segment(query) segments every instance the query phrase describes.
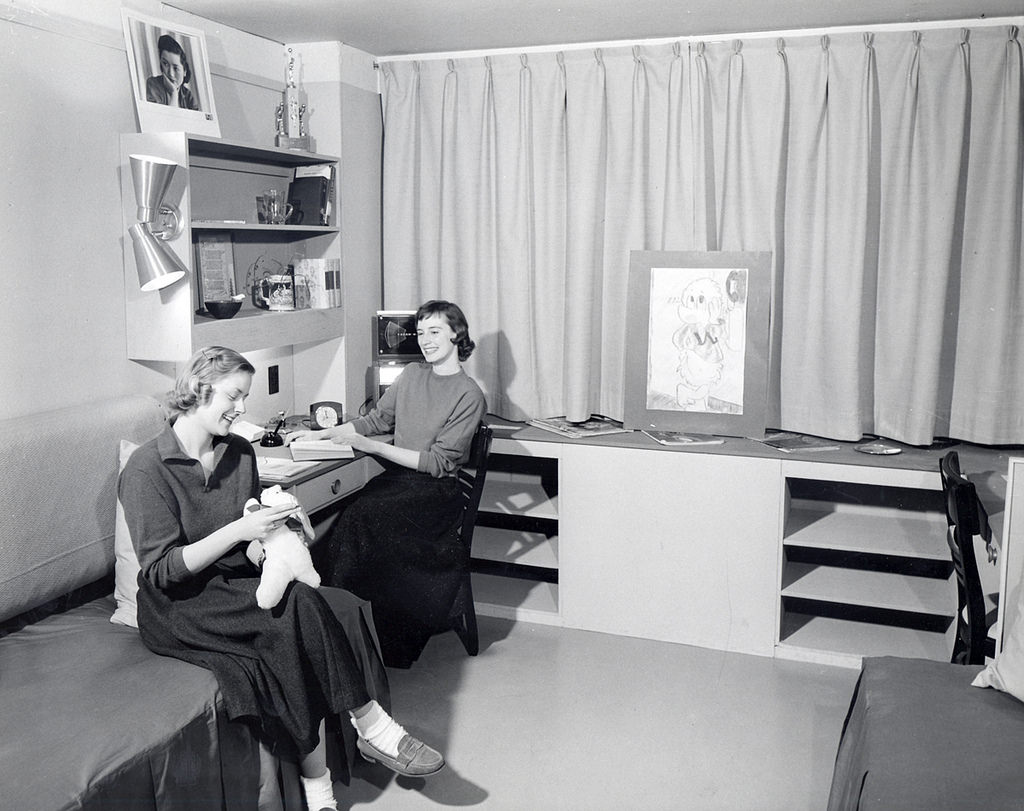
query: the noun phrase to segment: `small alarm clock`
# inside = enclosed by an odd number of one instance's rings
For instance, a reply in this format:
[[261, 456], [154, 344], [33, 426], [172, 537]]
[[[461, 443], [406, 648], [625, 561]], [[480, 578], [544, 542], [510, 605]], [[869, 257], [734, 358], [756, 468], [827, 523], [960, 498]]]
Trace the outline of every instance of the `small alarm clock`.
[[333, 401], [320, 401], [310, 405], [310, 427], [314, 430], [320, 430], [338, 425], [342, 420], [343, 409], [341, 403]]

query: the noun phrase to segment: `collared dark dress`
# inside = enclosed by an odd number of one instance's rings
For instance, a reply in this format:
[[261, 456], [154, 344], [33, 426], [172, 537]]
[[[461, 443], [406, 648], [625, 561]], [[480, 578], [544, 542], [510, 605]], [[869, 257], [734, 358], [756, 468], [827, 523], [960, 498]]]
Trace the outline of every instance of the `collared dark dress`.
[[367, 615], [358, 610], [361, 600], [338, 589], [317, 590], [294, 582], [274, 610], [259, 609], [254, 598], [260, 573], [246, 557], [243, 543], [194, 576], [184, 565], [181, 549], [241, 516], [244, 502], [260, 492], [254, 452], [247, 441], [232, 435], [215, 439], [215, 464], [208, 482], [201, 464], [184, 453], [170, 425], [155, 439], [140, 447], [130, 458], [119, 480], [119, 494], [140, 564], [138, 612], [140, 636], [151, 650], [208, 668], [216, 674], [229, 718], [251, 723], [260, 735], [286, 756], [303, 756], [315, 748], [320, 720], [376, 699], [387, 708], [390, 704], [386, 677]]

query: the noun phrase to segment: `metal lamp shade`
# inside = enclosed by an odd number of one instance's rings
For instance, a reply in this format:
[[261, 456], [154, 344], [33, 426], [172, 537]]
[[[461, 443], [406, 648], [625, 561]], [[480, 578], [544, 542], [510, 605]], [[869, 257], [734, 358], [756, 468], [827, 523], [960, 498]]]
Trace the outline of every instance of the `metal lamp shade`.
[[142, 290], [147, 292], [161, 289], [172, 284], [186, 275], [186, 270], [173, 252], [152, 233], [148, 223], [140, 223], [132, 226], [129, 230], [133, 243], [139, 282]]
[[138, 211], [137, 216], [141, 222], [150, 222], [154, 220], [177, 167], [177, 163], [159, 157], [133, 154], [129, 156]]

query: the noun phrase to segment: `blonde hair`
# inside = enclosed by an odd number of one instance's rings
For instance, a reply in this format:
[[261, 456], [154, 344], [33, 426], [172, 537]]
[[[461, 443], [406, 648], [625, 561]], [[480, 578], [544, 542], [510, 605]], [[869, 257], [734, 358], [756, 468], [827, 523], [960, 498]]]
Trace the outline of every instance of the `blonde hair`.
[[245, 372], [255, 375], [255, 368], [245, 357], [232, 349], [216, 346], [199, 349], [189, 360], [177, 378], [173, 389], [167, 393], [166, 403], [173, 419], [195, 407], [209, 402], [213, 392], [213, 384], [237, 372]]

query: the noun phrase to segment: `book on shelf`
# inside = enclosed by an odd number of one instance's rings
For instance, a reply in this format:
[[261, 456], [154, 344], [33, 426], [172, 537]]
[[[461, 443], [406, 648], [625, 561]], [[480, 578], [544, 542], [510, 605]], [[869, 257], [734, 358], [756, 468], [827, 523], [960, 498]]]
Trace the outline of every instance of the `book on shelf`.
[[785, 453], [802, 452], [815, 452], [837, 450], [841, 448], [840, 444], [835, 441], [813, 436], [790, 432], [767, 433], [763, 439], [757, 440], [763, 444]]
[[290, 224], [330, 226], [332, 211], [332, 202], [335, 168], [333, 164], [317, 164], [308, 166], [300, 166], [295, 168], [293, 180], [289, 183], [288, 201], [293, 207], [293, 212], [289, 220]]
[[316, 465], [316, 461], [297, 461], [279, 457], [257, 455], [257, 464], [259, 477], [263, 480], [275, 482], [282, 482]]
[[623, 428], [622, 423], [600, 416], [592, 416], [588, 419], [581, 422], [570, 421], [564, 417], [538, 418], [527, 420], [529, 425], [570, 438], [580, 438], [619, 433], [629, 433], [630, 429]]
[[355, 457], [352, 445], [337, 443], [330, 439], [317, 439], [315, 440], [296, 440], [289, 445], [293, 460], [298, 461], [315, 460], [319, 461], [324, 460], [346, 459]]
[[197, 292], [199, 309], [204, 311], [206, 302], [231, 299], [235, 294], [235, 274], [232, 236], [229, 232], [198, 233], [195, 242], [196, 269], [198, 277]]
[[670, 446], [716, 445], [725, 443], [723, 438], [708, 434], [685, 433], [672, 431], [660, 431], [643, 429], [643, 433], [660, 444]]
[[301, 258], [294, 263], [294, 272], [299, 285], [304, 285], [308, 293], [309, 307], [313, 309], [329, 309], [341, 306], [341, 261], [336, 258]]

